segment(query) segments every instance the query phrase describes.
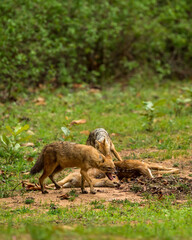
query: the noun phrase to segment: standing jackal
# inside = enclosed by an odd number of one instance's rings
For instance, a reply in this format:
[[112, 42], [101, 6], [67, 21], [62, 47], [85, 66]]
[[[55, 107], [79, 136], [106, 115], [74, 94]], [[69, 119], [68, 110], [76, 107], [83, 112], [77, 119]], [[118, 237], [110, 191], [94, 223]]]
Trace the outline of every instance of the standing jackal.
[[106, 157], [95, 149], [94, 147], [85, 145], [68, 142], [55, 142], [45, 146], [42, 151], [37, 161], [30, 171], [31, 174], [35, 174], [43, 170], [43, 174], [39, 179], [40, 184], [42, 193], [48, 193], [44, 188], [44, 184], [43, 183], [46, 177], [49, 177], [55, 185], [56, 189], [59, 189], [60, 187], [53, 178], [55, 174], [65, 168], [74, 167], [78, 167], [81, 169], [80, 172], [82, 176], [82, 180], [81, 185], [82, 193], [88, 193], [85, 190], [85, 180], [87, 181], [90, 187], [90, 193], [97, 193], [93, 187], [92, 181], [86, 172], [91, 168], [96, 168], [102, 170], [107, 176], [111, 180], [113, 179], [112, 174], [115, 170], [114, 162], [109, 158]]
[[116, 158], [120, 161], [122, 161], [122, 159], [116, 150], [113, 143], [112, 142], [109, 135], [105, 129], [101, 128], [97, 128], [90, 133], [86, 143], [88, 145], [90, 145], [94, 147], [100, 151], [100, 152], [106, 156], [112, 155], [110, 154], [113, 153]]

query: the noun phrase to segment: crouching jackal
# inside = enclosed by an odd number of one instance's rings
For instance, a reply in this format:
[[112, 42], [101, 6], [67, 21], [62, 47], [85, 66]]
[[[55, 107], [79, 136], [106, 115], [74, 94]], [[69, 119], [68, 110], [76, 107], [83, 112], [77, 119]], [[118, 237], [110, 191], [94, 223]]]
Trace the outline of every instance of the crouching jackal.
[[113, 162], [111, 158], [106, 157], [95, 149], [94, 147], [85, 145], [68, 142], [55, 142], [45, 146], [42, 151], [37, 161], [30, 171], [32, 175], [37, 173], [43, 170], [43, 175], [38, 179], [40, 184], [42, 193], [48, 193], [44, 188], [44, 184], [43, 183], [46, 177], [49, 177], [55, 185], [56, 189], [59, 189], [60, 187], [53, 178], [55, 174], [65, 168], [74, 167], [79, 167], [82, 178], [81, 187], [82, 193], [88, 193], [85, 189], [85, 180], [87, 181], [90, 187], [90, 193], [97, 193], [93, 187], [92, 179], [88, 176], [87, 171], [91, 168], [96, 168], [102, 170], [107, 176], [111, 181], [113, 178], [112, 173], [116, 170]]
[[114, 144], [113, 144], [111, 139], [108, 133], [105, 129], [101, 128], [97, 128], [90, 133], [86, 143], [88, 145], [90, 145], [96, 148], [97, 149], [106, 156], [109, 156], [112, 152], [116, 158], [120, 161], [122, 161], [122, 159], [116, 150]]

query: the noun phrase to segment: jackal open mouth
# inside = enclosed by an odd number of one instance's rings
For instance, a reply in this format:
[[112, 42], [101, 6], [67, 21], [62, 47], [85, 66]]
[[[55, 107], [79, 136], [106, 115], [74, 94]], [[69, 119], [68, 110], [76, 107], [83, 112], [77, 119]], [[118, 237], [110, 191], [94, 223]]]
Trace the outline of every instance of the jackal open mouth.
[[106, 175], [109, 179], [110, 180], [112, 181], [113, 180], [113, 176], [112, 173], [107, 172], [105, 173]]

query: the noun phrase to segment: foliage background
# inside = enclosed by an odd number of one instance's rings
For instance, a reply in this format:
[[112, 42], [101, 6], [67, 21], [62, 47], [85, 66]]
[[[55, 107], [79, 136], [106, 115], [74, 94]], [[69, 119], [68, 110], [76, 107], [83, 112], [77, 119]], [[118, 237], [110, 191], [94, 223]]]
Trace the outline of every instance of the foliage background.
[[0, 68], [1, 88], [5, 87], [10, 96], [12, 89], [19, 91], [21, 87], [37, 85], [43, 83], [54, 85], [68, 84], [73, 82], [104, 83], [109, 79], [117, 79], [121, 76], [131, 77], [137, 74], [139, 80], [154, 76], [158, 80], [169, 78], [178, 78], [183, 79], [191, 76], [192, 62], [192, 20], [191, 16], [192, 2], [188, 0], [175, 0], [171, 1], [165, 0], [113, 0], [100, 0], [96, 1], [86, 0], [35, 0], [31, 1], [19, 0], [13, 1], [5, 0], [0, 3]]

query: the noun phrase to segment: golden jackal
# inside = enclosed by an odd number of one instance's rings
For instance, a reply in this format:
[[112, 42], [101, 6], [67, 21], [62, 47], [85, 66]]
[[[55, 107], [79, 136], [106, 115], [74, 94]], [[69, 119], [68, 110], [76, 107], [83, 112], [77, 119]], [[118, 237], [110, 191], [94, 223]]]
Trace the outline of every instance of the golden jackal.
[[116, 172], [116, 174], [120, 180], [124, 178], [139, 177], [137, 176], [143, 175], [148, 177], [149, 178], [153, 178], [153, 176], [150, 169], [159, 170], [166, 170], [164, 171], [160, 171], [158, 172], [162, 174], [167, 173], [178, 173], [179, 171], [179, 169], [172, 168], [168, 168], [155, 164], [150, 163], [150, 164], [145, 163], [138, 160], [124, 160], [121, 162], [115, 162]]
[[109, 135], [105, 129], [101, 128], [97, 128], [90, 133], [86, 143], [88, 145], [90, 145], [96, 148], [97, 149], [106, 156], [109, 156], [112, 152], [116, 158], [120, 161], [122, 161], [121, 157], [120, 156], [116, 150], [113, 143], [112, 142]]
[[68, 142], [55, 142], [45, 146], [42, 151], [37, 161], [30, 171], [31, 174], [35, 174], [43, 170], [43, 174], [39, 179], [40, 184], [42, 193], [48, 193], [44, 188], [44, 184], [43, 183], [45, 178], [48, 176], [55, 185], [56, 189], [59, 189], [60, 187], [53, 178], [54, 174], [65, 168], [72, 167], [78, 167], [81, 169], [80, 172], [82, 176], [82, 181], [81, 185], [82, 193], [88, 193], [85, 190], [85, 180], [87, 181], [90, 187], [90, 192], [94, 194], [96, 192], [93, 187], [93, 183], [87, 173], [90, 168], [96, 168], [101, 170], [107, 175], [110, 180], [114, 179], [113, 178], [111, 173], [115, 171], [115, 167], [113, 162], [110, 157], [109, 159], [95, 149], [94, 147], [85, 145]]
[[[92, 181], [94, 187], [116, 187], [120, 186], [119, 180], [118, 180], [117, 176], [113, 176], [113, 180], [109, 180], [106, 176], [106, 175], [101, 172], [100, 170], [96, 169], [90, 169], [88, 172], [88, 174]], [[71, 173], [63, 179], [58, 182], [58, 185], [63, 187], [64, 188], [81, 187], [81, 185], [82, 177], [79, 171], [74, 171], [76, 172]], [[49, 184], [48, 187], [52, 187], [55, 185], [53, 184]], [[88, 186], [88, 184], [89, 183], [85, 182], [85, 186]]]

